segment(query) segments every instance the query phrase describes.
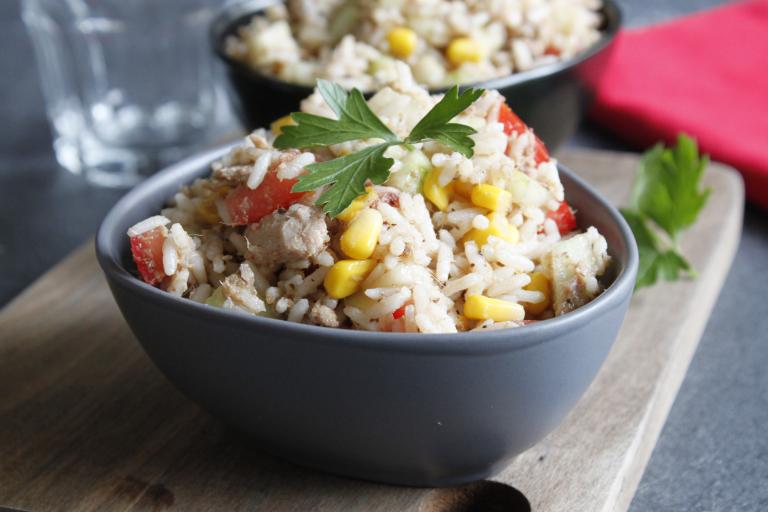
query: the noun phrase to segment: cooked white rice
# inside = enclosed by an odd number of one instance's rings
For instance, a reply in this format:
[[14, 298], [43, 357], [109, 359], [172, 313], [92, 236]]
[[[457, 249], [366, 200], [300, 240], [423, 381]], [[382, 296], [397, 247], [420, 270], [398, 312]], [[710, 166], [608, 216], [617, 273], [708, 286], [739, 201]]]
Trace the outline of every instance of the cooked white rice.
[[[371, 142], [349, 142], [314, 152], [280, 151], [271, 146], [276, 134], [259, 129], [213, 166], [211, 175], [182, 188], [159, 215], [143, 221], [127, 231], [133, 242], [154, 234], [162, 237], [162, 269], [154, 283], [168, 292], [199, 302], [247, 313], [318, 325], [382, 331], [448, 332], [509, 327], [567, 312], [591, 300], [601, 292], [600, 279], [609, 263], [606, 240], [593, 228], [562, 237], [550, 214], [565, 199], [554, 159], [536, 163], [535, 138], [531, 132], [507, 135], [497, 119], [504, 99], [495, 91], [489, 91], [455, 121], [474, 126], [475, 153], [471, 160], [436, 142], [418, 144], [411, 150], [393, 146], [387, 154], [396, 160], [389, 182], [375, 187], [366, 206], [381, 215], [383, 226], [370, 259], [376, 263], [353, 295], [339, 299], [329, 296], [324, 281], [333, 265], [345, 258], [339, 242], [349, 223], [327, 217], [314, 203], [318, 193], [308, 194], [290, 207], [276, 211], [251, 225], [234, 225], [228, 203], [234, 191], [259, 187], [273, 173], [295, 178], [310, 163], [330, 159], [362, 148]], [[491, 235], [481, 247], [467, 233], [489, 229], [488, 210], [475, 205], [466, 197], [455, 191], [443, 212], [422, 195], [421, 178], [407, 174], [415, 158], [427, 169], [438, 167], [441, 185], [486, 184], [516, 192], [511, 208], [501, 214], [520, 235], [514, 243]], [[439, 100], [407, 79], [380, 91], [368, 103], [394, 132], [402, 136]], [[510, 319], [468, 318], [464, 309], [466, 300], [474, 295], [514, 305]], [[332, 115], [317, 92], [302, 104], [303, 111]], [[530, 286], [534, 274], [544, 275], [549, 284], [546, 290]], [[529, 306], [533, 304], [547, 304], [543, 312]]]
[[[324, 78], [364, 90], [377, 90], [397, 77], [395, 59], [402, 59], [409, 65], [417, 81], [430, 87], [482, 81], [526, 70], [572, 57], [595, 43], [599, 38], [601, 0], [290, 0], [267, 9], [265, 16], [258, 16], [227, 43], [227, 54], [262, 72], [292, 82], [312, 85], [317, 78]], [[457, 62], [449, 57], [451, 43], [462, 38], [470, 40], [478, 53], [476, 60]], [[394, 29], [407, 28], [415, 38], [407, 55], [392, 49], [388, 36]]]

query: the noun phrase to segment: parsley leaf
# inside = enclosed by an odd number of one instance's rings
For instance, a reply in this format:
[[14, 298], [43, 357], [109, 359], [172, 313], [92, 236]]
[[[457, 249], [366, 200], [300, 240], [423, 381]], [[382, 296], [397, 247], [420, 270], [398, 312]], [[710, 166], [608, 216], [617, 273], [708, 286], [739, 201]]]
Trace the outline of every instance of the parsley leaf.
[[349, 93], [337, 84], [320, 80], [318, 84], [318, 89], [324, 99], [340, 119], [333, 119], [301, 112], [291, 114], [292, 119], [298, 124], [283, 127], [281, 135], [274, 141], [274, 146], [279, 149], [295, 148], [304, 149], [319, 146], [331, 145], [354, 140], [383, 139], [389, 142], [398, 141], [397, 137], [369, 108], [362, 93], [355, 88]]
[[621, 212], [632, 229], [637, 242], [640, 259], [636, 284], [636, 288], [640, 288], [653, 285], [661, 277], [668, 281], [677, 281], [682, 273], [692, 274], [694, 270], [688, 261], [674, 249], [668, 249], [662, 252], [659, 248], [659, 239], [649, 228], [644, 217], [635, 211], [622, 209]]
[[477, 132], [469, 126], [456, 123], [449, 123], [452, 119], [465, 110], [483, 94], [484, 90], [480, 89], [467, 89], [460, 96], [458, 86], [453, 86], [444, 96], [420, 121], [413, 129], [404, 142], [409, 143], [415, 143], [431, 139], [442, 143], [469, 158], [473, 155], [474, 142], [469, 136]]
[[684, 275], [695, 276], [696, 271], [681, 253], [678, 242], [680, 233], [694, 223], [706, 203], [711, 189], [701, 190], [700, 182], [709, 162], [708, 156], [700, 156], [696, 142], [686, 135], [680, 135], [676, 147], [669, 150], [659, 144], [644, 154], [637, 173], [631, 196], [632, 208], [620, 210], [630, 226], [637, 242], [640, 259], [636, 288], [653, 285], [661, 278], [670, 281], [676, 281]]
[[684, 135], [679, 135], [677, 147], [670, 149], [658, 145], [645, 154], [637, 175], [632, 196], [633, 208], [647, 215], [673, 239], [677, 240], [678, 233], [693, 224], [706, 202], [711, 190], [699, 191], [700, 180], [709, 162], [708, 156], [700, 157], [696, 141]]
[[354, 140], [380, 139], [384, 141], [365, 148], [355, 153], [324, 162], [307, 165], [308, 174], [299, 177], [292, 190], [296, 192], [307, 192], [323, 187], [327, 187], [316, 203], [323, 206], [325, 212], [334, 217], [341, 213], [356, 198], [365, 193], [365, 184], [369, 181], [377, 185], [387, 181], [394, 160], [383, 156], [389, 146], [414, 144], [431, 140], [439, 141], [470, 158], [473, 154], [474, 141], [468, 137], [476, 132], [471, 127], [449, 122], [484, 94], [482, 89], [472, 89], [458, 95], [458, 87], [452, 88], [420, 121], [405, 140], [400, 140], [369, 108], [361, 92], [355, 88], [349, 92], [336, 83], [320, 80], [316, 88], [339, 119], [332, 119], [305, 113], [292, 113], [292, 119], [298, 124], [283, 127], [281, 135], [274, 141], [274, 146], [279, 149], [293, 148], [300, 149], [331, 145]]
[[318, 205], [324, 205], [324, 211], [333, 217], [337, 216], [356, 198], [365, 193], [365, 184], [369, 180], [375, 184], [380, 184], [386, 181], [389, 176], [389, 170], [395, 161], [382, 155], [391, 144], [385, 143], [368, 147], [358, 152], [326, 162], [312, 164], [307, 167], [309, 174], [298, 177], [298, 182], [292, 189], [297, 192], [312, 191], [324, 185], [332, 185], [322, 193], [317, 202]]

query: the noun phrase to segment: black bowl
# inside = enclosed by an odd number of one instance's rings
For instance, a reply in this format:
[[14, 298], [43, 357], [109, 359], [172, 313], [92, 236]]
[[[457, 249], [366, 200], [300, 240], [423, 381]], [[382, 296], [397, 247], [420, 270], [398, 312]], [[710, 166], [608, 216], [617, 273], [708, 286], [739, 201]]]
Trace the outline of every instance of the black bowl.
[[105, 218], [96, 237], [96, 253], [113, 294], [127, 322], [149, 356], [172, 382], [213, 414], [248, 434], [264, 450], [300, 464], [347, 476], [391, 483], [424, 486], [453, 485], [487, 477], [552, 431], [576, 403], [592, 381], [615, 340], [632, 295], [638, 263], [637, 247], [630, 229], [617, 210], [586, 183], [560, 165], [560, 172], [569, 202], [578, 210], [582, 229], [593, 224], [606, 238], [613, 261], [609, 287], [592, 302], [570, 313], [521, 328], [452, 334], [387, 333], [327, 328], [241, 314], [179, 298], [142, 282], [134, 275], [126, 229], [138, 221], [155, 214], [181, 186], [209, 173], [210, 163], [229, 149], [223, 148], [186, 160], [148, 179], [122, 198]]
[[[604, 0], [602, 36], [597, 43], [574, 58], [500, 78], [463, 86], [497, 89], [505, 96], [509, 105], [544, 141], [553, 151], [574, 132], [592, 100], [595, 80], [610, 57], [614, 39], [621, 25], [622, 17], [620, 9], [614, 0]], [[311, 94], [313, 88], [279, 80], [256, 71], [246, 65], [227, 56], [224, 50], [227, 37], [236, 34], [240, 27], [248, 24], [252, 17], [280, 0], [247, 0], [225, 8], [214, 20], [210, 32], [213, 49], [225, 65], [229, 81], [229, 95], [235, 111], [243, 124], [249, 130], [268, 126], [273, 121], [298, 109], [300, 101]], [[441, 93], [446, 89], [431, 89], [432, 93]]]

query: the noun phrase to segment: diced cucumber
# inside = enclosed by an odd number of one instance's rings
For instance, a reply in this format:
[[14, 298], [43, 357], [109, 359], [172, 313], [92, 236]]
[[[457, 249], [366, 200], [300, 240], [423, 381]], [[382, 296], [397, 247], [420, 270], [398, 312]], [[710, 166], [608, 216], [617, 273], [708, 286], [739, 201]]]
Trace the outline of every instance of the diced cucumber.
[[352, 33], [360, 18], [360, 8], [358, 0], [345, 0], [335, 8], [329, 19], [328, 32], [331, 37], [331, 44], [335, 46], [345, 35]]
[[389, 68], [393, 68], [397, 61], [390, 57], [386, 56], [382, 56], [378, 58], [369, 62], [368, 71], [369, 74], [374, 75], [380, 71]]
[[395, 172], [391, 174], [386, 184], [392, 186], [410, 194], [416, 194], [421, 192], [422, 184], [425, 175], [432, 169], [432, 165], [428, 157], [420, 150], [414, 149], [405, 156], [402, 161], [402, 166]]
[[510, 178], [507, 188], [511, 195], [513, 203], [521, 205], [523, 207], [529, 207], [534, 208], [543, 206], [549, 200], [550, 196], [549, 191], [542, 185], [525, 174], [519, 171], [515, 171]]
[[217, 288], [205, 302], [207, 305], [215, 307], [222, 307], [226, 299], [222, 287]]

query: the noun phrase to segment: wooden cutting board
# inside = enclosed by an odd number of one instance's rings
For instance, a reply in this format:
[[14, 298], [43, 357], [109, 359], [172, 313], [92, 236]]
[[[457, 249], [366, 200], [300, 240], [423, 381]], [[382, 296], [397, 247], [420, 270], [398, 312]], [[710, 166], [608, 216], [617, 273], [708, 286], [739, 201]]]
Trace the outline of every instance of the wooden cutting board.
[[[712, 165], [705, 180], [714, 192], [698, 224], [684, 237], [683, 246], [701, 275], [697, 280], [656, 286], [636, 294], [618, 340], [593, 385], [558, 429], [489, 481], [460, 488], [434, 490], [394, 487], [343, 479], [297, 467], [262, 454], [244, 438], [206, 414], [168, 383], [139, 348], [108, 291], [89, 242], [37, 281], [0, 313], [0, 505], [31, 511], [323, 511], [376, 511], [453, 512], [479, 510], [596, 512], [626, 511], [690, 361], [739, 243], [744, 193], [739, 175], [722, 165]], [[560, 157], [619, 205], [627, 197], [637, 156], [600, 152], [566, 152]]]

